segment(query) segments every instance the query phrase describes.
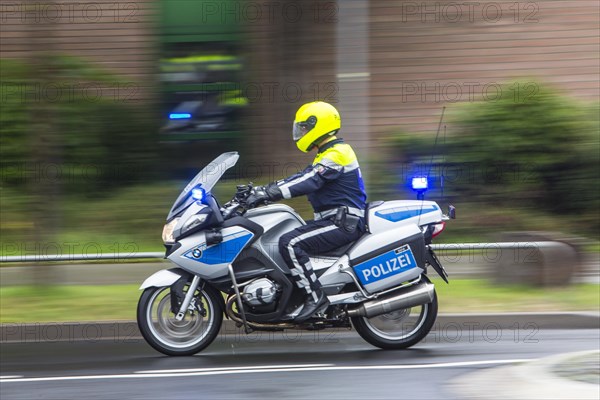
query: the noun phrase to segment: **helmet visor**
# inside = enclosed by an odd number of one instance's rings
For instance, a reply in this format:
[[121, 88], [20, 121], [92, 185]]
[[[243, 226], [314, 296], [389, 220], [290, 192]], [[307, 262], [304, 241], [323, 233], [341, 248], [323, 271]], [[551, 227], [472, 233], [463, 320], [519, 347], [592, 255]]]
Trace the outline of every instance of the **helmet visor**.
[[311, 124], [307, 122], [298, 122], [293, 124], [293, 140], [296, 141], [300, 140], [300, 139], [314, 128], [315, 124]]

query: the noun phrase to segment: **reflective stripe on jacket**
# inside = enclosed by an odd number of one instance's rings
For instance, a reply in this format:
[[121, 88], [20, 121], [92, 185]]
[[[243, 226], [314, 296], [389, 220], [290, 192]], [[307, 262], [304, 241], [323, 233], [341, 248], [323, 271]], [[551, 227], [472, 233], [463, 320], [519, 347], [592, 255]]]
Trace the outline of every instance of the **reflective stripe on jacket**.
[[302, 171], [277, 183], [285, 199], [307, 194], [315, 213], [322, 213], [345, 205], [350, 209], [364, 210], [366, 205], [366, 194], [358, 160], [351, 146], [344, 143], [342, 139], [336, 139], [321, 147], [312, 164]]

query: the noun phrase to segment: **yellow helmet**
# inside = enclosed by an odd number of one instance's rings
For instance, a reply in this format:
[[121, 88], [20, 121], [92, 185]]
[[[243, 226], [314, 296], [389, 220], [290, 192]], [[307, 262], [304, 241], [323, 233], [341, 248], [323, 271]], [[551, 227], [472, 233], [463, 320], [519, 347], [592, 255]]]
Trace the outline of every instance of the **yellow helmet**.
[[324, 136], [333, 135], [341, 128], [341, 119], [339, 113], [335, 107], [328, 103], [319, 101], [315, 101], [302, 105], [297, 111], [293, 126], [293, 138], [297, 146], [302, 152], [306, 152], [313, 148], [317, 141]]

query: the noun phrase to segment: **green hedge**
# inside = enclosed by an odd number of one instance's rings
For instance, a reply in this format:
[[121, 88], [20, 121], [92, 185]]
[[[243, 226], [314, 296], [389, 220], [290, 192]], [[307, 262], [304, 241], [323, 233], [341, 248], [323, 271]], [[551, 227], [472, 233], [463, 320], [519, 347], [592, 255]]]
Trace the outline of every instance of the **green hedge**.
[[140, 104], [130, 97], [138, 87], [76, 58], [64, 56], [49, 56], [44, 59], [44, 69], [50, 71], [51, 78], [40, 78], [28, 64], [18, 61], [2, 59], [0, 70], [2, 85], [2, 95], [0, 99], [0, 122], [2, 129], [0, 140], [0, 177], [2, 185], [19, 188], [24, 186], [28, 181], [53, 180], [69, 193], [100, 193], [111, 187], [122, 186], [147, 174], [155, 162], [157, 135], [157, 125], [146, 105]]
[[[600, 203], [598, 176], [600, 161], [598, 104], [583, 104], [561, 94], [547, 86], [535, 83], [536, 93], [524, 99], [516, 99], [508, 96], [493, 102], [477, 102], [458, 105], [448, 110], [447, 135], [441, 134], [434, 151], [434, 135], [417, 135], [400, 132], [390, 133], [387, 142], [395, 156], [389, 160], [393, 167], [386, 166], [388, 171], [401, 171], [408, 176], [409, 172], [429, 170], [428, 164], [433, 160], [432, 175], [435, 189], [429, 196], [440, 196], [439, 177], [444, 176], [444, 195], [454, 202], [479, 202], [497, 207], [522, 208], [559, 215], [571, 214], [586, 222], [587, 228], [597, 232]], [[381, 169], [379, 190], [397, 178]], [[507, 85], [502, 92], [509, 94], [514, 85]]]

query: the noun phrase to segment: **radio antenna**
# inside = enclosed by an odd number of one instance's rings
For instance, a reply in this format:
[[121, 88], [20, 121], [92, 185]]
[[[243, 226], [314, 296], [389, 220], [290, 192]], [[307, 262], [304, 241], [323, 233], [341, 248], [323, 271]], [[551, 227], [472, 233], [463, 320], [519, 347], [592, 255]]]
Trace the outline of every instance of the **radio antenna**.
[[[446, 107], [444, 106], [442, 109], [442, 111], [439, 122], [437, 130], [434, 144], [433, 148], [429, 165], [429, 168], [426, 176], [428, 179], [430, 174], [433, 166], [433, 161], [435, 153], [435, 151], [438, 141], [439, 136]], [[445, 129], [446, 127], [444, 125], [444, 138], [445, 136]]]
[[[446, 106], [443, 106], [438, 125], [435, 139], [428, 170], [425, 178], [429, 183], [429, 178], [433, 165], [434, 158], [437, 145], [445, 111]], [[417, 225], [420, 225], [420, 221], [424, 204], [424, 196], [419, 200], [422, 200], [421, 205], [419, 212], [419, 217]], [[445, 127], [444, 125], [444, 136], [445, 134]]]
[[[442, 165], [446, 165], [446, 157], [445, 153], [446, 147], [446, 126], [444, 123], [443, 149], [443, 154]], [[444, 172], [442, 169], [440, 172], [440, 179], [441, 197], [442, 201], [444, 198]]]

